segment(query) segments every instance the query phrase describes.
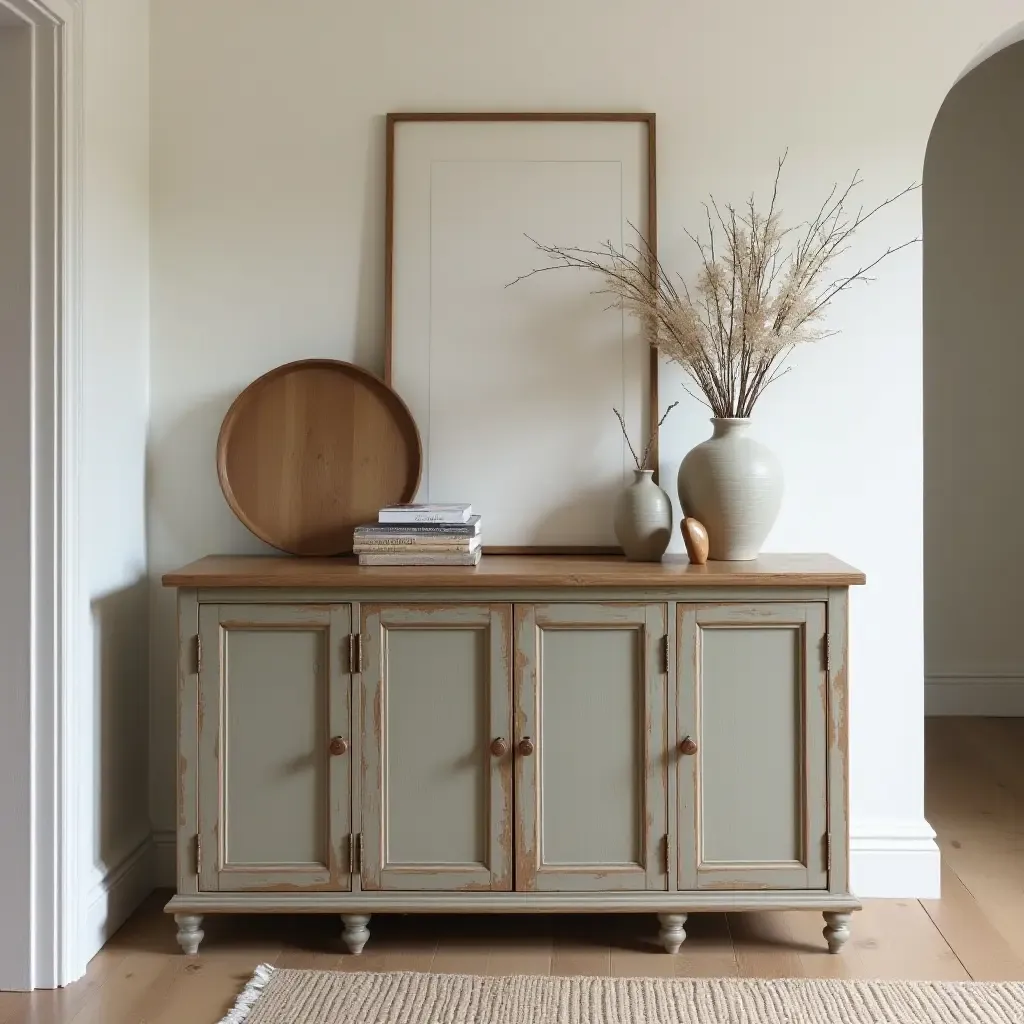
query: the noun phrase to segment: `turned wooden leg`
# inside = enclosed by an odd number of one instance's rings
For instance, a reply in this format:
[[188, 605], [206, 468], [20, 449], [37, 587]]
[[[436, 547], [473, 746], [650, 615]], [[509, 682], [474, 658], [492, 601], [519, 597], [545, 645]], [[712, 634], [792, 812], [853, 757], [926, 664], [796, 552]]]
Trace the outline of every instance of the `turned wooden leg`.
[[850, 936], [850, 926], [851, 914], [846, 912], [831, 912], [825, 911], [823, 916], [826, 923], [822, 934], [827, 941], [830, 954], [838, 954]]
[[370, 920], [370, 915], [341, 915], [344, 928], [343, 938], [351, 954], [356, 955], [360, 954], [369, 938], [370, 933], [367, 926]]
[[196, 955], [204, 936], [204, 932], [201, 927], [203, 918], [201, 915], [175, 914], [175, 921], [178, 927], [177, 940], [184, 953], [191, 956]]
[[661, 927], [659, 938], [668, 954], [676, 954], [686, 938], [684, 927], [688, 914], [659, 914], [658, 917]]

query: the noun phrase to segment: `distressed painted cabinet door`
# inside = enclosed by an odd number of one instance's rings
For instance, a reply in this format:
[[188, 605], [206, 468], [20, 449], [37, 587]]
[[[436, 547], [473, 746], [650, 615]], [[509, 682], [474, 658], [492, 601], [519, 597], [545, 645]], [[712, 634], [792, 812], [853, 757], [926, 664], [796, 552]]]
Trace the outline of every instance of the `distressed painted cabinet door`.
[[826, 611], [824, 603], [703, 606], [678, 605], [677, 727], [678, 885], [680, 889], [827, 889]]
[[350, 890], [351, 744], [351, 679], [348, 662], [349, 606], [203, 604], [199, 614], [201, 646], [199, 737], [199, 815], [201, 846], [199, 884], [200, 890]]
[[516, 777], [516, 889], [521, 891], [560, 890], [663, 890], [667, 888], [667, 657], [665, 604], [516, 605], [515, 745]]
[[362, 888], [373, 890], [509, 890], [511, 886], [511, 608], [510, 604], [409, 606], [363, 604], [362, 609], [363, 654], [362, 659]]

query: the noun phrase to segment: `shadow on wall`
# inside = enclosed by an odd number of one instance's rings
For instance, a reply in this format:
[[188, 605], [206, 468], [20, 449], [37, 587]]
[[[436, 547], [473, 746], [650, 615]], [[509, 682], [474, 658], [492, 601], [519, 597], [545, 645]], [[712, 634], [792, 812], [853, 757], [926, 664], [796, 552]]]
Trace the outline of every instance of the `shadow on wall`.
[[1024, 560], [1024, 534], [1019, 525], [1024, 497], [1024, 419], [1021, 415], [1021, 381], [1024, 377], [1024, 123], [1024, 41], [996, 53], [964, 76], [950, 91], [933, 125], [926, 156], [923, 182], [924, 364], [924, 529], [926, 708], [928, 714], [1024, 715], [1024, 650], [1020, 641], [1018, 579]]
[[94, 714], [98, 725], [94, 783], [97, 803], [95, 813], [97, 848], [94, 852], [96, 866], [108, 869], [115, 867], [149, 832], [147, 792], [148, 706], [147, 671], [148, 616], [146, 578], [141, 576], [135, 583], [92, 600], [91, 607], [96, 688]]
[[[147, 506], [149, 510], [148, 527], [151, 547], [157, 538], [160, 549], [188, 552], [187, 560], [218, 551], [241, 553], [265, 553], [271, 550], [256, 538], [235, 518], [221, 493], [216, 470], [216, 449], [220, 426], [237, 392], [226, 392], [192, 404], [149, 441], [147, 448]], [[187, 490], [179, 487], [182, 480], [190, 481]]]
[[131, 900], [146, 895], [132, 892], [135, 882], [122, 883], [122, 877], [138, 878], [138, 887], [144, 888], [151, 875], [149, 861], [150, 821], [148, 801], [148, 728], [149, 706], [147, 655], [149, 627], [147, 581], [144, 575], [131, 585], [94, 598], [91, 604], [93, 640], [93, 778], [82, 782], [82, 798], [91, 793], [95, 837], [90, 862], [99, 879], [89, 898], [92, 923], [109, 936], [137, 904]]
[[368, 255], [358, 263], [358, 278], [355, 313], [355, 333], [352, 343], [352, 361], [384, 378], [385, 372], [385, 359], [382, 318], [385, 268], [383, 257], [385, 242], [383, 226], [385, 221], [384, 192], [377, 184], [385, 179], [385, 158], [383, 141], [386, 134], [386, 117], [376, 116], [371, 118], [370, 138], [381, 140], [381, 144], [367, 147], [367, 165], [363, 188], [362, 220], [360, 226], [360, 244], [357, 251]]
[[[234, 516], [221, 493], [217, 477], [215, 453], [220, 424], [237, 392], [224, 392], [189, 405], [187, 412], [172, 419], [165, 428], [150, 435], [147, 451], [147, 499], [150, 550], [183, 552], [173, 565], [155, 565], [146, 596], [151, 623], [149, 661], [149, 760], [152, 782], [149, 795], [149, 807], [155, 829], [157, 884], [173, 884], [172, 859], [175, 826], [177, 639], [175, 592], [161, 586], [160, 572], [209, 553], [268, 553], [273, 550], [256, 538]], [[180, 481], [189, 481], [188, 488], [181, 488]]]

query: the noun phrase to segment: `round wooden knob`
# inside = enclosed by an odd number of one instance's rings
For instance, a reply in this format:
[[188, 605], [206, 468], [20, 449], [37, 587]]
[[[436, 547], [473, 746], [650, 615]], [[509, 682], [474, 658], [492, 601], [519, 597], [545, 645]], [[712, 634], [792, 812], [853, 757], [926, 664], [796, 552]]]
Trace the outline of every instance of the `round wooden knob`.
[[518, 748], [520, 755], [525, 757], [530, 756], [534, 753], [535, 747], [532, 739], [528, 736], [522, 738], [518, 746]]
[[686, 736], [681, 742], [679, 746], [680, 752], [685, 755], [692, 755], [696, 753], [698, 749], [697, 743], [690, 736]]
[[507, 741], [502, 737], [495, 738], [491, 745], [491, 752], [494, 757], [500, 758], [506, 756], [510, 749]]
[[346, 754], [349, 748], [349, 743], [347, 739], [340, 737], [335, 737], [331, 739], [329, 750], [332, 756], [340, 756]]

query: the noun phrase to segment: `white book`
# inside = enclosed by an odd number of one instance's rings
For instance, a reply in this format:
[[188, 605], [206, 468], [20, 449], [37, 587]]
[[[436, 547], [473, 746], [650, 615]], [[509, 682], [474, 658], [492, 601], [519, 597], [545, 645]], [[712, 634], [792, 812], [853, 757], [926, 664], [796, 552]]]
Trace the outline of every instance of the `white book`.
[[403, 504], [388, 506], [379, 510], [378, 523], [422, 523], [465, 524], [472, 515], [472, 508], [471, 504], [450, 503], [452, 504]]
[[480, 561], [483, 549], [479, 548], [468, 554], [413, 554], [405, 552], [390, 554], [378, 554], [360, 553], [358, 557], [360, 566], [476, 566]]
[[459, 538], [451, 540], [436, 540], [432, 538], [366, 539], [355, 536], [353, 547], [353, 554], [384, 554], [405, 552], [413, 554], [470, 554], [481, 545], [482, 539], [479, 535], [474, 537]]

